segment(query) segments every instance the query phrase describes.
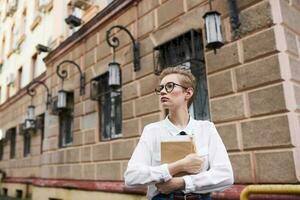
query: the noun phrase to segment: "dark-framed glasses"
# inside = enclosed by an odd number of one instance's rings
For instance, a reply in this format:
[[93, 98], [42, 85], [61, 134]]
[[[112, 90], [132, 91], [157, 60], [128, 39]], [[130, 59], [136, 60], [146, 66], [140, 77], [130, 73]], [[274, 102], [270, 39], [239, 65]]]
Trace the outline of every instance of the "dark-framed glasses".
[[161, 91], [165, 88], [165, 89], [167, 93], [171, 93], [173, 90], [175, 86], [179, 86], [185, 89], [189, 89], [188, 88], [176, 83], [172, 82], [168, 82], [164, 85], [160, 85], [155, 88], [155, 93], [158, 95], [160, 95]]

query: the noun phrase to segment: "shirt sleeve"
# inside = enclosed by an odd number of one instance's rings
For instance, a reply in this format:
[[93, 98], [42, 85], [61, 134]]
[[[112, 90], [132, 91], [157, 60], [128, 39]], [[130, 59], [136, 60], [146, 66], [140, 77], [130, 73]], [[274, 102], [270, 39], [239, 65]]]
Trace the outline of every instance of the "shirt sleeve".
[[152, 139], [150, 134], [149, 127], [146, 126], [143, 131], [142, 135], [135, 149], [131, 158], [128, 163], [127, 169], [124, 175], [125, 183], [128, 186], [144, 186], [149, 184], [161, 182], [165, 182], [171, 179], [172, 177], [169, 172], [168, 166], [167, 164], [163, 164], [159, 166], [151, 166], [152, 153], [151, 144]]
[[208, 122], [210, 123], [209, 131], [210, 131], [209, 145], [208, 149], [209, 149], [208, 159], [209, 163], [209, 170], [200, 173], [195, 175], [187, 175], [183, 177], [185, 184], [185, 193], [195, 192], [200, 193], [205, 193], [217, 191], [221, 191], [231, 186], [234, 182], [233, 173], [232, 167], [225, 147], [219, 135], [215, 126], [212, 122]]

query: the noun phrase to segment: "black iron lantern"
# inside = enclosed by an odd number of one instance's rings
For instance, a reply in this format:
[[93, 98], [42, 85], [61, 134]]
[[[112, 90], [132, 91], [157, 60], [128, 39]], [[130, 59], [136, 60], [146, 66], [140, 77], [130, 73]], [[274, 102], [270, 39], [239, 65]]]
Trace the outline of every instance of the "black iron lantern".
[[109, 76], [108, 85], [111, 87], [119, 87], [121, 84], [121, 71], [120, 64], [116, 62], [111, 62], [108, 67], [109, 71]]
[[35, 128], [35, 106], [31, 105], [27, 107], [27, 112], [24, 124], [23, 123], [23, 128], [25, 131], [34, 130]]
[[206, 44], [206, 48], [210, 49], [214, 49], [215, 53], [216, 51], [216, 50], [224, 45], [222, 32], [221, 23], [221, 15], [220, 13], [216, 11], [212, 11], [211, 0], [209, 1], [210, 7], [210, 11], [205, 13], [203, 17], [205, 22]]

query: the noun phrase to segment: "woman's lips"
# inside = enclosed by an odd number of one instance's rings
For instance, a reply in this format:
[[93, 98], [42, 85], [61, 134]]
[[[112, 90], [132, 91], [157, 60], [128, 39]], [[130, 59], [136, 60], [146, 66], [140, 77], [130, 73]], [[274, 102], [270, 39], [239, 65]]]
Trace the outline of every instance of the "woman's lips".
[[161, 102], [165, 102], [169, 100], [169, 98], [165, 97], [161, 97]]

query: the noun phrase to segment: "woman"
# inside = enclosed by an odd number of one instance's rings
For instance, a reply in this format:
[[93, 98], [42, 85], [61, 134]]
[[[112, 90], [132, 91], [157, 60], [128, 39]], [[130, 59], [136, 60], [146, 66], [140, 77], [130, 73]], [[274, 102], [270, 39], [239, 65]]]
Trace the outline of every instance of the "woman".
[[[163, 107], [169, 111], [167, 116], [164, 120], [146, 125], [144, 129], [138, 144], [135, 149], [131, 158], [124, 176], [126, 185], [131, 186], [148, 186], [147, 198], [154, 200], [181, 199], [199, 199], [211, 200], [210, 192], [223, 190], [233, 184], [233, 174], [230, 161], [224, 145], [213, 123], [208, 121], [193, 119], [188, 112], [188, 107], [191, 105], [196, 85], [195, 77], [188, 71], [175, 67], [177, 68], [166, 68], [161, 74], [160, 78], [161, 82], [155, 91], [160, 97], [160, 101]], [[160, 164], [160, 143], [164, 137], [177, 137], [178, 133], [180, 135], [185, 134], [193, 136], [198, 154], [190, 154], [184, 158], [173, 163], [165, 164]], [[181, 177], [172, 177], [179, 172], [184, 172], [188, 174]]]

